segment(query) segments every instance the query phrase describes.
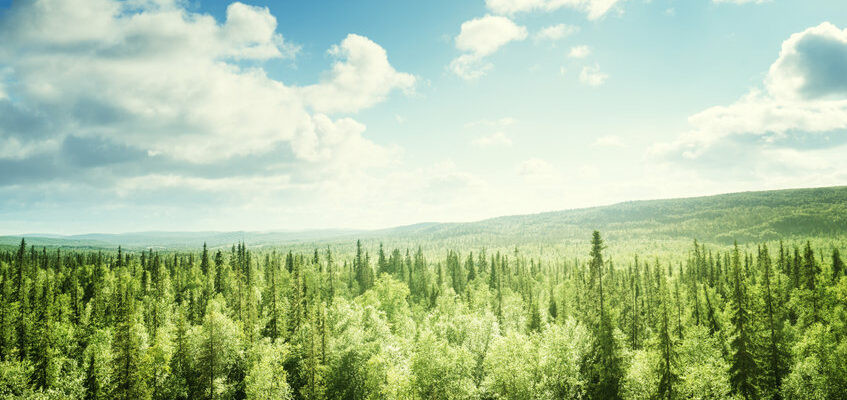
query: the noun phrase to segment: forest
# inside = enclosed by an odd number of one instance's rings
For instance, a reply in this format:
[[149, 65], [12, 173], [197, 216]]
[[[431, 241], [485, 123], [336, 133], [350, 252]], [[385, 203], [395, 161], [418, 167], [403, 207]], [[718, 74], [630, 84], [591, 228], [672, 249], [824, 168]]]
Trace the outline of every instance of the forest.
[[422, 245], [390, 248], [374, 241], [359, 241], [351, 249], [328, 246], [309, 250], [249, 246], [243, 242], [224, 247], [185, 250], [99, 250], [35, 247], [20, 239], [20, 245], [0, 252], [0, 399], [660, 399], [844, 399], [847, 393], [847, 270], [837, 244], [827, 246], [813, 240], [723, 245], [692, 241], [679, 250], [611, 258], [616, 244], [595, 231], [579, 243], [576, 254], [463, 247], [435, 249]]

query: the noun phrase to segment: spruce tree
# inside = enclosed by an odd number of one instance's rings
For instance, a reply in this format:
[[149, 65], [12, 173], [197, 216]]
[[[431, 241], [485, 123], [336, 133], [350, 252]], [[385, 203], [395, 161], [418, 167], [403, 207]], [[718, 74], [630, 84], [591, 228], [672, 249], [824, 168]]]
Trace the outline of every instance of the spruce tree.
[[833, 248], [831, 259], [832, 271], [832, 279], [835, 280], [839, 279], [844, 272], [845, 268], [844, 262], [841, 258], [838, 248]]
[[780, 398], [780, 388], [785, 374], [784, 359], [784, 355], [782, 349], [782, 320], [777, 313], [775, 302], [772, 294], [771, 281], [772, 268], [767, 246], [763, 245], [759, 252], [758, 261], [763, 272], [764, 296], [765, 311], [767, 315], [767, 319], [768, 339], [764, 351], [766, 355], [763, 363], [768, 387], [773, 389], [775, 398]]
[[583, 368], [587, 379], [587, 394], [589, 399], [604, 399], [611, 400], [620, 399], [620, 381], [623, 374], [617, 346], [613, 333], [614, 329], [610, 318], [605, 309], [605, 301], [603, 289], [603, 261], [602, 252], [605, 248], [599, 232], [595, 230], [592, 236], [589, 267], [589, 287], [597, 305], [589, 322], [594, 328], [594, 346]]
[[733, 392], [748, 400], [757, 398], [758, 394], [755, 384], [758, 371], [752, 354], [753, 348], [751, 337], [750, 317], [747, 308], [744, 285], [741, 268], [740, 254], [736, 241], [732, 255], [732, 272], [734, 283], [733, 288], [732, 307], [733, 311], [732, 322], [734, 326], [734, 336], [730, 344], [732, 349], [730, 372], [730, 380]]
[[389, 264], [384, 252], [383, 243], [379, 243], [379, 247], [377, 265], [378, 274], [389, 273], [393, 272], [389, 270]]
[[141, 400], [150, 398], [150, 393], [146, 381], [146, 368], [144, 356], [144, 339], [143, 325], [138, 322], [135, 296], [130, 276], [123, 275], [119, 281], [115, 298], [114, 309], [116, 313], [116, 326], [112, 344], [114, 357], [113, 362], [113, 379], [112, 398], [124, 400]]
[[803, 257], [803, 275], [805, 287], [809, 292], [811, 311], [812, 309], [812, 323], [817, 323], [819, 320], [819, 308], [817, 276], [820, 271], [820, 267], [815, 259], [814, 254], [809, 241], [807, 241]]
[[678, 376], [675, 371], [676, 355], [672, 338], [670, 332], [668, 310], [669, 297], [662, 283], [660, 296], [662, 299], [662, 318], [659, 333], [659, 348], [661, 356], [660, 364], [658, 367], [660, 379], [658, 389], [659, 398], [669, 400], [675, 398], [675, 385], [678, 380]]

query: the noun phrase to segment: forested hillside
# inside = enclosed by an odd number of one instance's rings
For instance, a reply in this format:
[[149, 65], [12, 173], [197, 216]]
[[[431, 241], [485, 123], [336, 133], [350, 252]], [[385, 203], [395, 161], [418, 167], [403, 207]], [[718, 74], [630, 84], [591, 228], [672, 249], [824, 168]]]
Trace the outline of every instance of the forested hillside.
[[698, 239], [707, 242], [730, 245], [735, 241], [742, 243], [767, 241], [790, 238], [844, 236], [847, 232], [847, 187], [799, 189], [737, 193], [691, 198], [626, 202], [610, 206], [496, 218], [472, 223], [450, 224], [425, 224], [386, 231], [385, 236], [395, 235], [421, 241], [434, 240], [443, 242], [452, 239], [463, 239], [481, 247], [494, 241], [514, 244], [535, 243], [554, 243], [558, 241], [582, 241], [595, 229], [601, 229], [610, 240], [622, 241]]
[[36, 248], [21, 240], [15, 250], [0, 252], [0, 398], [79, 399], [788, 399], [844, 399], [847, 395], [847, 278], [840, 247], [819, 248], [799, 239], [772, 247], [761, 245], [718, 247], [690, 241], [687, 249], [667, 256], [609, 260], [608, 254], [617, 244], [595, 232], [583, 239], [579, 256], [570, 257], [524, 253], [517, 246], [505, 253], [470, 247], [423, 251], [421, 246], [398, 248], [357, 242], [351, 254], [337, 252], [330, 246], [306, 251], [247, 247], [243, 242], [220, 250], [166, 251], [97, 251]]
[[[32, 235], [27, 237], [35, 245], [101, 248], [113, 248], [119, 245], [134, 249], [191, 249], [206, 243], [211, 247], [227, 246], [235, 241], [244, 241], [254, 246], [293, 246], [301, 248], [330, 245], [348, 245], [359, 238], [401, 246], [462, 247], [506, 248], [517, 245], [548, 246], [583, 243], [594, 229], [600, 229], [611, 240], [630, 246], [648, 241], [686, 244], [693, 238], [706, 242], [725, 246], [737, 241], [742, 244], [785, 239], [821, 238], [830, 240], [847, 237], [847, 187], [830, 187], [739, 193], [692, 198], [627, 202], [610, 206], [503, 217], [468, 223], [427, 223], [374, 231], [321, 230], [298, 232], [156, 232], [121, 234], [95, 234], [66, 236]], [[0, 244], [16, 246], [20, 238], [16, 236], [0, 237]]]

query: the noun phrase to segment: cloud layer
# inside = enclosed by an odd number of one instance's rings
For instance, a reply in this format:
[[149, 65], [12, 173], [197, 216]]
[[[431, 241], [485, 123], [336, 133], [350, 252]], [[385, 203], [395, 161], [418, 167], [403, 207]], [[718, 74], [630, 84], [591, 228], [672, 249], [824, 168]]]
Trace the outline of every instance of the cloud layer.
[[618, 2], [622, 2], [622, 0], [486, 0], [486, 7], [494, 13], [505, 15], [509, 15], [523, 12], [538, 11], [550, 12], [564, 7], [578, 10], [586, 13], [589, 19], [594, 20], [603, 16], [611, 10]]
[[[383, 48], [366, 37], [350, 34], [328, 52], [336, 60], [320, 82], [299, 88], [268, 77], [260, 63], [270, 59], [292, 59], [300, 49], [277, 33], [277, 21], [268, 9], [235, 2], [227, 7], [225, 22], [184, 9], [178, 1], [137, 1], [89, 0], [84, 7], [72, 0], [16, 1], [0, 22], [0, 110], [0, 193], [14, 192], [22, 199], [41, 185], [74, 185], [83, 192], [68, 196], [96, 200], [115, 199], [146, 204], [143, 194], [172, 189], [197, 198], [230, 190], [236, 180], [242, 193], [260, 190], [277, 193], [327, 184], [327, 179], [359, 173], [362, 169], [391, 163], [395, 150], [374, 143], [362, 136], [366, 126], [351, 118], [337, 115], [355, 113], [383, 101], [393, 90], [412, 92], [417, 78], [393, 69]], [[41, 201], [59, 201], [60, 190], [54, 189]]]
[[712, 107], [690, 117], [691, 130], [681, 135], [673, 142], [657, 144], [650, 150], [653, 155], [670, 162], [691, 165], [703, 170], [716, 169], [734, 169], [748, 176], [770, 176], [777, 174], [801, 175], [813, 172], [819, 176], [826, 173], [833, 177], [843, 175], [845, 164], [844, 157], [833, 157], [833, 152], [843, 151], [847, 142], [847, 73], [847, 31], [826, 22], [793, 35], [783, 42], [779, 56], [769, 69], [763, 84], [764, 89], [754, 89], [737, 101], [729, 105]]

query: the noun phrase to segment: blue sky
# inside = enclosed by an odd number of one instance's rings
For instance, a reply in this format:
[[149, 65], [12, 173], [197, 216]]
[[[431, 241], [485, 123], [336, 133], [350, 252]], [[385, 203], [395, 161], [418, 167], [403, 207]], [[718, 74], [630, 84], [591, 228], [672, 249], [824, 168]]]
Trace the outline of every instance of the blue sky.
[[374, 228], [428, 221], [464, 221], [496, 216], [607, 204], [621, 201], [847, 183], [847, 8], [838, 1], [672, 0], [493, 0], [410, 2], [360, 1], [288, 2], [56, 0], [0, 2], [0, 166], [0, 233], [50, 232], [67, 233], [160, 230], [284, 230], [322, 228]]

